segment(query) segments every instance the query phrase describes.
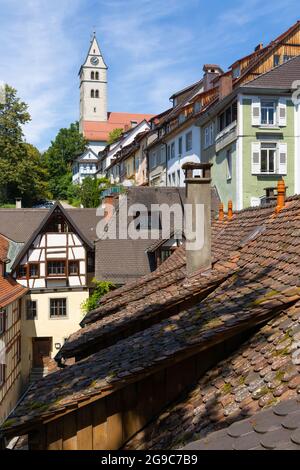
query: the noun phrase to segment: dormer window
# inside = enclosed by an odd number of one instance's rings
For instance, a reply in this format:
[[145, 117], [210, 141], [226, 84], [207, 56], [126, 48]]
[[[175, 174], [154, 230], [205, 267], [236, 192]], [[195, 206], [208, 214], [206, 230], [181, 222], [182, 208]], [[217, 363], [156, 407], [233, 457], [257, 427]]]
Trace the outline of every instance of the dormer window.
[[240, 75], [240, 67], [239, 65], [233, 68], [233, 70], [232, 75], [233, 73], [233, 78], [235, 79], [239, 77]]

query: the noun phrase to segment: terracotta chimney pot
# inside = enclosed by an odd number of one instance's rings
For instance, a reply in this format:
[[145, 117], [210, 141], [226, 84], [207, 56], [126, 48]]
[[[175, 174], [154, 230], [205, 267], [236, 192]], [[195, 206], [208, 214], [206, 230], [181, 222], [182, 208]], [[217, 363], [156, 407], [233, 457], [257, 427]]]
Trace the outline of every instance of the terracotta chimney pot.
[[228, 203], [228, 213], [227, 215], [229, 220], [232, 219], [233, 213], [233, 205], [231, 200], [229, 200]]
[[219, 221], [223, 221], [224, 217], [224, 207], [223, 203], [220, 203], [219, 208]]
[[283, 180], [279, 180], [277, 186], [277, 200], [276, 213], [278, 213], [284, 208], [285, 204], [285, 189], [286, 191], [284, 180], [282, 179]]

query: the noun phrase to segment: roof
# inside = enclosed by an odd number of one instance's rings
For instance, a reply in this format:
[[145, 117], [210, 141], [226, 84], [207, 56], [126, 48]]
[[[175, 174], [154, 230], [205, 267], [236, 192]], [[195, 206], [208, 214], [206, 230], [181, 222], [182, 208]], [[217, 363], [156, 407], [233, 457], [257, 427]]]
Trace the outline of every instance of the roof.
[[300, 56], [295, 56], [297, 57], [292, 58], [286, 62], [261, 75], [257, 78], [243, 85], [241, 88], [247, 88], [251, 87], [256, 88], [270, 88], [290, 90], [292, 89], [294, 81], [299, 80], [300, 74]]
[[25, 288], [9, 277], [4, 277], [0, 276], [0, 308], [3, 308], [10, 304], [21, 297], [26, 293], [28, 289]]
[[[181, 447], [199, 440], [188, 449], [221, 449], [231, 447], [242, 449], [259, 448], [262, 443], [273, 442], [276, 434], [276, 446], [291, 446], [287, 432], [281, 426], [281, 421], [288, 411], [295, 410], [294, 402], [288, 401], [294, 398], [299, 400], [300, 383], [299, 350], [300, 324], [300, 304], [299, 302], [271, 320], [227, 358], [208, 371], [197, 383], [172, 406], [154, 420], [145, 432], [148, 437], [148, 449], [160, 448]], [[138, 435], [130, 444], [129, 448], [138, 448]], [[295, 406], [299, 414], [299, 404]], [[298, 426], [300, 421], [298, 413]]]
[[[13, 421], [10, 430], [27, 426], [41, 419], [49, 418], [59, 411], [67, 410], [76, 404], [81, 406], [92, 397], [99, 397], [126, 385], [177, 361], [208, 349], [240, 334], [262, 326], [272, 318], [279, 319], [282, 313], [288, 321], [287, 329], [282, 335], [297, 335], [299, 326], [297, 310], [291, 308], [300, 298], [299, 274], [300, 262], [300, 197], [289, 199], [286, 206], [276, 217], [273, 213], [274, 207], [253, 209], [235, 214], [232, 220], [225, 223], [224, 229], [228, 232], [221, 250], [226, 250], [226, 242], [230, 244], [230, 234], [234, 234], [242, 224], [237, 222], [250, 213], [249, 224], [252, 228], [239, 242], [239, 248], [232, 251], [230, 258], [220, 260], [217, 270], [214, 265], [211, 271], [199, 273], [197, 277], [207, 279], [219, 276], [221, 271], [224, 278], [205, 299], [195, 301], [192, 307], [185, 309], [146, 328], [72, 365], [45, 378], [33, 387], [11, 417]], [[268, 350], [268, 344], [275, 339], [271, 334], [268, 341], [263, 333], [264, 342], [262, 352], [266, 361], [261, 369], [256, 357], [248, 357], [245, 363], [249, 368], [250, 358], [255, 368], [259, 367], [259, 374], [266, 367], [276, 372], [282, 367], [286, 370], [287, 362], [292, 360], [291, 356], [293, 349], [286, 349], [289, 345], [285, 344], [282, 348]], [[257, 401], [264, 396], [265, 388], [261, 391], [254, 387], [257, 391], [252, 400]], [[31, 402], [46, 403], [46, 407], [32, 409]], [[209, 383], [218, 377], [219, 371], [209, 376]], [[238, 374], [241, 361], [240, 354], [235, 364]], [[233, 413], [235, 406], [227, 408], [226, 415]], [[228, 366], [223, 373], [230, 378]], [[205, 400], [209, 399], [209, 388], [205, 393]], [[159, 436], [159, 430], [156, 425], [155, 435]], [[220, 223], [219, 238], [223, 229]], [[180, 431], [185, 429], [177, 424]], [[296, 389], [287, 387], [294, 393]]]
[[283, 402], [276, 406], [264, 411], [258, 412], [254, 418], [248, 418], [234, 423], [227, 428], [211, 433], [207, 437], [192, 443], [185, 447], [185, 450], [271, 450], [300, 450], [300, 396], [298, 399], [288, 400]]
[[9, 243], [7, 239], [0, 235], [0, 262], [7, 258], [8, 251], [9, 247]]
[[[114, 239], [97, 239], [96, 246], [95, 277], [98, 279], [111, 281], [117, 284], [122, 284], [136, 279], [154, 270], [153, 259], [146, 250], [157, 240], [148, 238], [144, 239], [133, 240], [129, 238], [125, 239], [118, 238]], [[127, 206], [129, 207], [137, 203], [145, 205], [149, 212], [152, 204], [161, 204], [165, 203], [182, 205], [185, 191], [184, 188], [130, 187], [127, 191]], [[118, 225], [118, 220], [117, 215], [120, 209], [123, 200], [121, 196], [120, 202], [115, 214], [109, 223], [111, 224], [116, 220]], [[132, 220], [128, 220], [128, 224]]]
[[109, 112], [107, 121], [103, 122], [99, 121], [83, 121], [83, 133], [85, 137], [88, 141], [107, 141], [111, 131], [117, 128], [121, 128], [123, 130], [128, 130], [131, 126], [131, 121], [136, 121], [138, 124], [144, 120], [149, 121], [154, 115], [150, 114], [124, 113], [120, 112]]
[[[10, 240], [21, 243], [25, 243], [30, 238], [33, 233], [43, 221], [51, 209], [27, 209], [0, 209], [0, 234], [1, 234]], [[83, 209], [74, 208], [70, 209], [63, 209], [79, 228], [86, 238], [92, 242], [97, 238], [96, 233], [96, 226], [99, 220], [96, 214], [96, 209]]]
[[[31, 235], [26, 241], [24, 245], [17, 255], [14, 261], [11, 269], [14, 270], [14, 269], [22, 259], [24, 255], [30, 247], [42, 229], [48, 221], [53, 213], [58, 209], [64, 216], [67, 221], [81, 239], [89, 248], [93, 250], [94, 248], [93, 242], [88, 238], [86, 236], [81, 230], [74, 219], [70, 216], [70, 212], [67, 212], [59, 202], [56, 202], [51, 209], [48, 210], [41, 222], [31, 234]], [[94, 230], [97, 228], [95, 226], [91, 228]]]

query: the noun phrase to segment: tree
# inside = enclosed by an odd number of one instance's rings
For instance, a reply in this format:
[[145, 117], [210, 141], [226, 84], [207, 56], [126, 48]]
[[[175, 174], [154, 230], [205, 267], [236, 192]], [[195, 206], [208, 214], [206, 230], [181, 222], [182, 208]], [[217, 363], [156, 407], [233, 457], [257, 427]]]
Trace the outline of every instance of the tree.
[[93, 283], [95, 287], [91, 296], [83, 302], [81, 306], [82, 310], [85, 314], [94, 309], [98, 306], [99, 302], [100, 299], [107, 293], [112, 290], [116, 287], [113, 283], [106, 281], [98, 281], [95, 279], [93, 279]]
[[123, 129], [119, 128], [114, 128], [109, 134], [107, 143], [110, 144], [114, 143], [115, 142], [120, 139], [121, 136], [123, 132]]
[[78, 122], [70, 124], [69, 128], [61, 128], [56, 137], [44, 155], [44, 159], [49, 173], [49, 187], [54, 199], [66, 199], [72, 179], [71, 170], [72, 163], [76, 157], [83, 153], [86, 147], [88, 142], [79, 131], [79, 126]]
[[81, 185], [70, 185], [68, 192], [68, 200], [70, 204], [77, 206], [81, 205], [86, 208], [96, 208], [99, 206], [102, 192], [106, 189], [112, 186], [107, 178], [94, 178], [87, 176], [83, 181]]
[[24, 204], [29, 204], [47, 195], [47, 172], [38, 149], [29, 144], [25, 143], [22, 126], [31, 120], [27, 104], [21, 101], [17, 96], [17, 90], [7, 85], [5, 87], [5, 101], [0, 104], [0, 203], [7, 203], [14, 202], [16, 197], [22, 197]]

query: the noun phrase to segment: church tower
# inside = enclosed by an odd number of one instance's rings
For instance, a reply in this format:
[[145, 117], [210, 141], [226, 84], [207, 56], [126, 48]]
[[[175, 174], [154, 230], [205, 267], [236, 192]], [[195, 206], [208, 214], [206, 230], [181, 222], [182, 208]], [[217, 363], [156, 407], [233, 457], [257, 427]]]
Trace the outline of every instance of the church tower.
[[107, 70], [108, 68], [104, 61], [100, 48], [97, 41], [96, 34], [94, 33], [90, 46], [87, 57], [79, 72], [80, 82], [80, 130], [83, 131], [83, 122], [88, 121], [107, 122]]

